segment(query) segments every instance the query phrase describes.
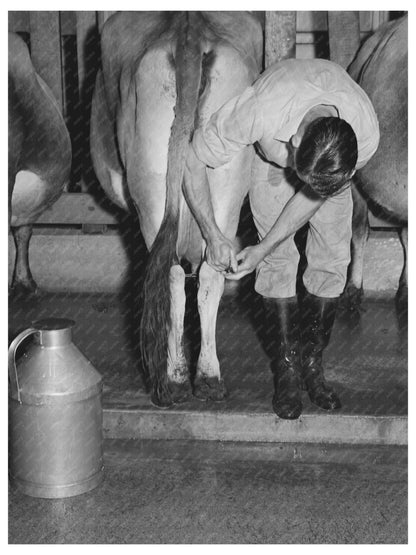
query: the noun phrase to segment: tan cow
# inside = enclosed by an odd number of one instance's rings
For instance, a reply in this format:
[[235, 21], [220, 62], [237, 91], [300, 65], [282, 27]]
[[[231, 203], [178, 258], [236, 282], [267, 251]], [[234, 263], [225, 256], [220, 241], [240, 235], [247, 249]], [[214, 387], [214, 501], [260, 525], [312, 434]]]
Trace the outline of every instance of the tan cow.
[[9, 32], [8, 72], [9, 86], [8, 140], [9, 220], [16, 244], [16, 261], [12, 284], [12, 291], [26, 294], [36, 292], [37, 286], [30, 272], [28, 253], [29, 243], [32, 232], [32, 225], [45, 209], [56, 201], [69, 179], [71, 164], [71, 147], [70, 138], [56, 100], [48, 87], [36, 72], [32, 64], [27, 46], [18, 35]]
[[344, 295], [344, 303], [354, 309], [360, 302], [362, 290], [364, 250], [368, 234], [367, 200], [377, 207], [399, 227], [402, 227], [402, 239], [405, 261], [399, 285], [398, 298], [406, 307], [407, 299], [407, 232], [408, 210], [408, 18], [406, 16], [382, 26], [362, 45], [349, 69], [349, 73], [368, 94], [376, 111], [380, 126], [380, 143], [376, 153], [365, 167], [357, 172], [356, 179], [357, 188], [353, 188], [354, 202], [352, 256], [350, 275]]
[[[193, 179], [184, 169], [193, 129], [204, 124], [212, 114], [230, 98], [240, 93], [255, 80], [261, 69], [263, 38], [261, 24], [253, 14], [241, 12], [123, 12], [111, 17], [104, 26], [101, 39], [102, 68], [97, 77], [92, 109], [91, 136], [92, 157], [96, 173], [107, 195], [126, 210], [132, 203], [138, 211], [141, 231], [150, 252], [144, 288], [144, 310], [141, 324], [142, 350], [153, 384], [152, 401], [159, 406], [167, 406], [187, 398], [190, 390], [189, 373], [183, 347], [185, 300], [185, 274], [180, 262], [186, 260], [199, 270], [198, 308], [201, 322], [201, 347], [193, 389], [195, 395], [204, 399], [221, 399], [226, 395], [216, 351], [215, 332], [217, 310], [224, 286], [224, 277], [203, 262], [205, 245], [200, 232], [182, 193], [183, 179]], [[247, 147], [227, 165], [217, 170], [207, 170], [216, 220], [224, 235], [232, 240], [236, 233], [241, 206], [249, 187], [253, 148]]]

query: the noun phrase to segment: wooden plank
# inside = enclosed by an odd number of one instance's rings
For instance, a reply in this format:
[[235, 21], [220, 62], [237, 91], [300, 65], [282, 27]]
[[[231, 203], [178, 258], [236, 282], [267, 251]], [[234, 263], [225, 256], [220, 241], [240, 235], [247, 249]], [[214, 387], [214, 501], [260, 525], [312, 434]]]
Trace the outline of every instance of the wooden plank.
[[397, 228], [397, 229], [401, 227], [399, 224], [388, 221], [376, 216], [369, 210], [368, 214], [369, 224], [370, 228], [381, 228], [386, 229]]
[[31, 47], [31, 55], [34, 67], [39, 74], [51, 89], [62, 112], [63, 100], [62, 62], [61, 53], [59, 12], [45, 11], [32, 11], [30, 15]]
[[372, 31], [375, 31], [379, 26], [383, 24], [389, 20], [389, 12], [387, 11], [373, 11], [372, 14]]
[[82, 93], [85, 82], [87, 69], [87, 64], [86, 63], [88, 51], [88, 42], [91, 36], [95, 32], [97, 25], [97, 12], [93, 11], [76, 11], [76, 24], [77, 46], [78, 73], [78, 77], [80, 96], [82, 99]]
[[60, 11], [61, 35], [76, 35], [76, 12], [72, 11]]
[[311, 32], [326, 31], [328, 27], [327, 26], [327, 11], [296, 11], [297, 17], [297, 22], [296, 27], [298, 32]]
[[328, 27], [329, 39], [330, 59], [345, 68], [351, 63], [358, 49], [360, 43], [359, 12], [355, 11], [328, 11]]
[[292, 11], [266, 11], [265, 26], [265, 68], [280, 60], [295, 57], [296, 53], [296, 12]]
[[114, 207], [114, 211], [110, 211], [98, 203], [92, 195], [85, 193], [64, 193], [56, 202], [56, 203], [42, 214], [36, 222], [38, 224], [72, 225], [93, 224], [100, 224], [113, 225], [121, 223], [118, 214], [122, 217], [124, 212]]
[[[77, 47], [78, 77], [79, 98], [80, 102], [79, 113], [83, 115], [83, 121], [89, 121], [91, 110], [92, 95], [94, 87], [96, 74], [98, 69], [99, 51], [99, 38], [98, 31], [97, 12], [93, 11], [76, 11]], [[91, 181], [91, 162], [88, 156], [79, 156], [80, 161], [81, 173], [79, 180], [80, 190], [83, 192], [88, 192], [88, 182]], [[86, 124], [79, 127], [79, 131], [76, 139], [78, 148], [80, 152], [89, 151], [89, 125]]]
[[360, 31], [363, 32], [371, 32], [373, 28], [373, 15], [371, 11], [360, 11], [359, 13], [360, 27]]

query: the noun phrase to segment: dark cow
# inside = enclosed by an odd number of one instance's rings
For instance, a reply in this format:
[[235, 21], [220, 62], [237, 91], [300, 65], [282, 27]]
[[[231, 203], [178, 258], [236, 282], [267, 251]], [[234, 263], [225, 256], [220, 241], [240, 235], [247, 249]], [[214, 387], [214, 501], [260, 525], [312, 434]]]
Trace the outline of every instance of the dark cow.
[[406, 302], [407, 298], [407, 233], [408, 201], [407, 196], [408, 148], [408, 20], [407, 16], [400, 19], [383, 25], [364, 43], [350, 67], [348, 71], [366, 92], [372, 101], [379, 120], [380, 128], [380, 143], [376, 153], [365, 167], [356, 173], [356, 186], [353, 190], [354, 203], [352, 253], [350, 275], [345, 292], [347, 302], [353, 309], [361, 302], [364, 250], [368, 234], [368, 215], [366, 199], [382, 209], [385, 214], [402, 229], [401, 237], [404, 249], [405, 262], [400, 280], [398, 295], [399, 300]]
[[[141, 230], [150, 254], [144, 287], [144, 310], [141, 325], [143, 355], [153, 383], [152, 401], [159, 406], [166, 406], [187, 398], [190, 392], [189, 375], [183, 347], [183, 326], [185, 303], [185, 273], [179, 262], [186, 259], [195, 269], [202, 263], [205, 246], [200, 231], [182, 195], [182, 179], [193, 179], [184, 169], [193, 129], [205, 123], [213, 112], [252, 83], [260, 72], [263, 44], [261, 24], [253, 14], [241, 12], [123, 12], [111, 17], [104, 26], [101, 39], [102, 68], [97, 77], [92, 109], [91, 146], [95, 171], [107, 195], [125, 209], [132, 202], [138, 211]], [[198, 308], [201, 324], [201, 348], [194, 383], [194, 395], [204, 399], [222, 399], [226, 395], [215, 346], [216, 314], [224, 286], [224, 277], [203, 262], [199, 270]], [[216, 220], [223, 234], [231, 239], [235, 236], [242, 202], [249, 188], [253, 148], [248, 146], [227, 165], [216, 170], [207, 170]]]
[[16, 292], [35, 292], [37, 287], [30, 272], [28, 254], [29, 243], [32, 232], [32, 225], [44, 210], [58, 198], [68, 180], [71, 166], [71, 145], [68, 132], [56, 101], [48, 87], [35, 71], [32, 64], [27, 46], [18, 35], [9, 32], [8, 76], [9, 82], [8, 146], [9, 214], [9, 221], [16, 244], [16, 260], [12, 284], [12, 289]]

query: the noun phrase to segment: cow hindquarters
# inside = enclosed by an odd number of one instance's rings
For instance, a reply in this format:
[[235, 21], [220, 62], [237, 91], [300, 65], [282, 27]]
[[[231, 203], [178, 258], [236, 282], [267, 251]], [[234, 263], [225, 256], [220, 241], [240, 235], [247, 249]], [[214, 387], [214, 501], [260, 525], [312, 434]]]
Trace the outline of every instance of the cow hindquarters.
[[91, 154], [94, 170], [102, 187], [107, 195], [112, 201], [125, 210], [129, 210], [124, 172], [120, 164], [117, 150], [118, 149], [114, 132], [115, 123], [110, 115], [106, 102], [102, 72], [100, 70], [97, 75], [95, 88], [92, 101], [90, 138]]
[[205, 262], [201, 266], [199, 274], [198, 307], [201, 329], [201, 347], [199, 356], [194, 384], [194, 394], [198, 399], [220, 401], [226, 397], [226, 391], [225, 386], [220, 374], [220, 367], [216, 352], [216, 322], [219, 303], [224, 289], [224, 279], [223, 275], [212, 268]]

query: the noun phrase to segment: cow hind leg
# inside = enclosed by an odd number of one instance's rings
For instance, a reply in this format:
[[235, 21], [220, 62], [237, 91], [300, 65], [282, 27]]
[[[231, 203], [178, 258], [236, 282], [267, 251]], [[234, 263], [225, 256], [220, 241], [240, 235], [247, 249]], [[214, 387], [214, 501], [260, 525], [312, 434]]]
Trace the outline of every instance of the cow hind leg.
[[352, 185], [353, 207], [352, 229], [351, 250], [351, 262], [349, 267], [348, 278], [341, 301], [341, 308], [346, 312], [358, 313], [361, 304], [363, 293], [363, 271], [365, 248], [369, 234], [368, 213], [368, 208], [365, 200], [354, 185]]
[[220, 374], [220, 368], [218, 359], [216, 353], [216, 340], [215, 336], [216, 326], [216, 321], [219, 304], [224, 288], [224, 277], [204, 262], [201, 267], [199, 274], [199, 287], [197, 297], [201, 328], [201, 346], [194, 383], [194, 395], [201, 400], [208, 400], [221, 401], [225, 399], [227, 392], [223, 381]]
[[192, 391], [189, 376], [189, 372], [184, 349], [184, 324], [186, 297], [185, 292], [185, 273], [183, 269], [180, 265], [173, 265], [170, 271], [171, 313], [171, 324], [168, 337], [168, 355], [167, 372], [169, 389], [171, 393], [172, 401], [176, 403], [184, 402], [192, 397]]
[[29, 244], [32, 234], [32, 225], [21, 225], [23, 226], [12, 227], [12, 233], [14, 238], [16, 250], [16, 256], [14, 272], [11, 287], [13, 296], [21, 295], [26, 296], [36, 294], [38, 291], [37, 285], [32, 276], [29, 264]]

